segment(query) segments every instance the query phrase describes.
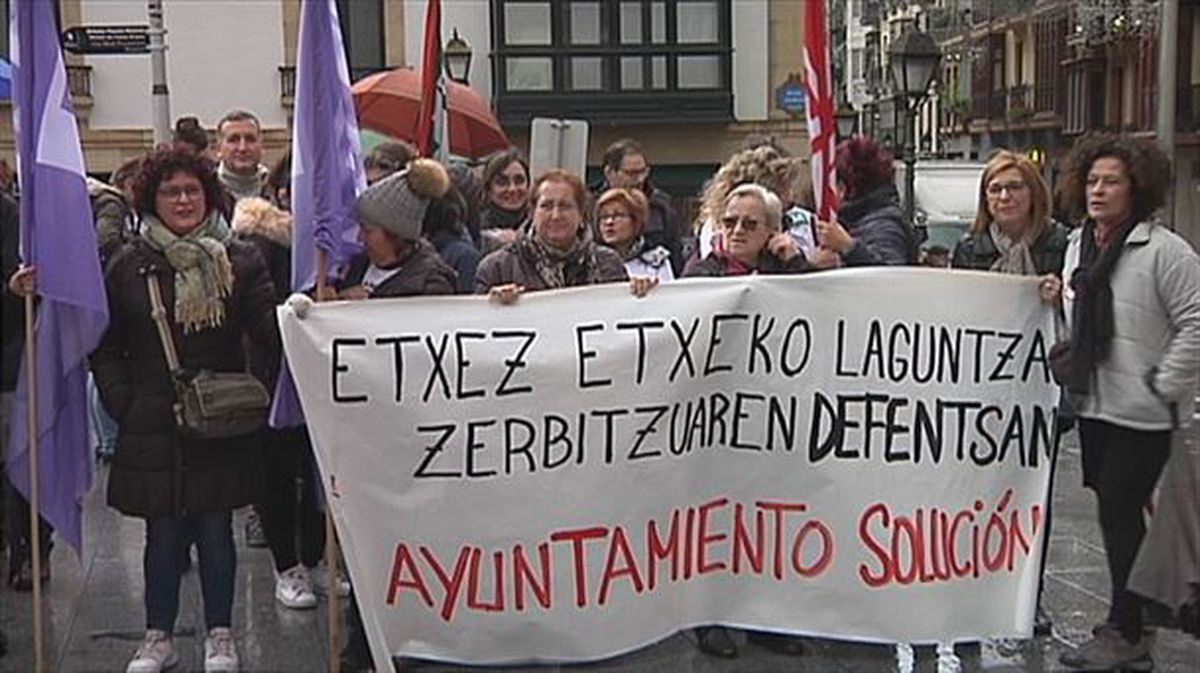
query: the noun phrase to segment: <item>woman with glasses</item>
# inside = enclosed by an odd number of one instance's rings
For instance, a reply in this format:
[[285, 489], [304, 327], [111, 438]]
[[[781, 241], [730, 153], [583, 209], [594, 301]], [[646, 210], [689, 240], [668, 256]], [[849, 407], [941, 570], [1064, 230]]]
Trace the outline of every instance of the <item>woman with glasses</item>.
[[143, 219], [142, 233], [112, 256], [105, 276], [111, 322], [91, 361], [104, 405], [120, 423], [117, 447], [108, 481], [108, 503], [122, 513], [145, 519], [144, 580], [147, 633], [126, 670], [132, 673], [155, 673], [179, 662], [172, 638], [179, 609], [180, 578], [186, 548], [197, 545], [206, 626], [204, 671], [236, 671], [239, 663], [231, 629], [236, 563], [231, 524], [232, 510], [256, 501], [262, 481], [260, 448], [254, 434], [226, 439], [203, 439], [180, 434], [173, 409], [176, 394], [152, 311], [147, 276], [156, 278], [166, 310], [169, 332], [184, 371], [244, 372], [243, 338], [247, 337], [266, 352], [280, 352], [279, 335], [275, 315], [276, 294], [263, 259], [252, 245], [232, 237], [219, 208], [222, 192], [212, 163], [184, 148], [158, 150], [146, 159], [135, 182], [136, 206]]
[[723, 244], [713, 249], [705, 258], [689, 266], [683, 275], [694, 277], [716, 277], [746, 275], [754, 273], [775, 274], [803, 273], [812, 269], [805, 256], [799, 249], [793, 238], [782, 231], [782, 203], [777, 195], [760, 185], [751, 183], [735, 187], [725, 198], [724, 211], [716, 226]]
[[1002, 149], [989, 160], [981, 178], [976, 219], [970, 229], [953, 250], [952, 267], [1024, 275], [1041, 275], [1060, 272], [1067, 245], [1068, 228], [1050, 219], [1052, 205], [1050, 191], [1034, 164], [1025, 156]]
[[480, 218], [480, 227], [484, 254], [498, 249], [515, 241], [521, 228], [529, 218], [529, 192], [530, 180], [528, 162], [516, 147], [506, 151], [492, 156], [484, 166], [481, 177], [484, 195]]
[[[613, 250], [594, 242], [583, 215], [587, 199], [586, 187], [578, 176], [559, 169], [552, 169], [537, 179], [532, 190], [533, 206], [530, 225], [513, 242], [490, 254], [481, 261], [476, 272], [476, 292], [488, 294], [502, 304], [512, 304], [525, 292], [625, 281], [629, 277], [621, 259]], [[643, 296], [659, 282], [655, 277], [636, 277], [631, 280], [631, 290], [638, 296]]]
[[[723, 213], [716, 223], [723, 245], [716, 247], [703, 259], [687, 267], [684, 277], [719, 277], [748, 275], [756, 273], [773, 274], [794, 274], [807, 272], [813, 269], [790, 235], [782, 231], [783, 209], [781, 200], [774, 193], [758, 184], [748, 183], [732, 189], [725, 198]], [[736, 658], [740, 653], [730, 630], [722, 626], [695, 628], [698, 648], [707, 654], [723, 658]], [[747, 635], [752, 642], [784, 654], [799, 655], [804, 652], [801, 638], [764, 632], [750, 631]]]
[[649, 211], [649, 202], [640, 189], [632, 188], [613, 188], [603, 193], [597, 203], [597, 226], [603, 243], [617, 252], [624, 260], [626, 269], [630, 277], [645, 276], [654, 277], [661, 281], [670, 281], [674, 279], [670, 252], [663, 246], [649, 247], [643, 234]]
[[[1051, 218], [1052, 201], [1050, 191], [1034, 164], [1026, 156], [1001, 149], [988, 162], [981, 177], [976, 218], [970, 229], [954, 248], [951, 267], [1011, 274], [1041, 276], [1060, 273], [1068, 243], [1068, 228]], [[1051, 635], [1052, 623], [1041, 602], [1044, 583], [1040, 581], [1033, 633], [1038, 636]], [[1055, 445], [1056, 458], [1058, 439], [1073, 427], [1074, 418], [1068, 401], [1064, 399], [1059, 411]], [[1044, 572], [1049, 534], [1043, 536], [1042, 572]], [[1049, 520], [1051, 498], [1047, 503], [1047, 523]], [[1055, 462], [1052, 457], [1051, 493]]]

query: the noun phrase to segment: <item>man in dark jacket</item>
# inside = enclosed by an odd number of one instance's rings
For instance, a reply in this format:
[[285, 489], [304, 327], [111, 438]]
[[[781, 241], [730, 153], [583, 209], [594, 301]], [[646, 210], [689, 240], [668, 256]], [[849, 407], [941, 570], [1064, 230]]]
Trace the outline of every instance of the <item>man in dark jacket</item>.
[[672, 266], [677, 275], [681, 273], [684, 261], [681, 244], [681, 234], [678, 221], [673, 212], [669, 194], [653, 185], [650, 179], [650, 168], [643, 147], [633, 139], [624, 138], [613, 143], [605, 151], [603, 168], [604, 180], [595, 186], [594, 193], [598, 196], [611, 188], [640, 189], [645, 195], [649, 203], [649, 214], [642, 233], [648, 250], [661, 245], [669, 252]]

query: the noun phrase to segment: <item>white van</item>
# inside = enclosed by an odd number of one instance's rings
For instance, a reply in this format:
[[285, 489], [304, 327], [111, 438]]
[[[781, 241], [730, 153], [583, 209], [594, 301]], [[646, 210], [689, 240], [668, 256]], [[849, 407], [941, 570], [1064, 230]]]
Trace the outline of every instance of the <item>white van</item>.
[[[978, 202], [979, 183], [985, 167], [983, 162], [939, 160], [919, 160], [915, 166], [916, 175], [914, 187], [915, 203], [915, 226], [926, 230], [928, 236], [921, 247], [926, 248], [936, 245], [951, 250], [974, 221]], [[896, 186], [903, 201], [905, 197], [905, 165], [897, 161], [895, 173]]]

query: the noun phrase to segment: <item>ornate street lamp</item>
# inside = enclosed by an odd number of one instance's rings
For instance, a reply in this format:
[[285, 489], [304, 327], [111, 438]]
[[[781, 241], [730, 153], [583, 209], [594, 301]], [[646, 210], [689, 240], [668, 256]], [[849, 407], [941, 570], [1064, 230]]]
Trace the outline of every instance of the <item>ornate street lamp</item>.
[[835, 113], [835, 117], [837, 128], [839, 138], [846, 139], [851, 137], [855, 132], [858, 119], [858, 113], [851, 107], [843, 102]]
[[472, 57], [472, 51], [468, 42], [459, 36], [456, 27], [452, 37], [443, 48], [443, 57], [445, 73], [450, 80], [467, 85]]
[[910, 26], [900, 37], [893, 41], [889, 49], [890, 64], [893, 83], [898, 105], [903, 107], [906, 127], [902, 137], [905, 168], [905, 214], [908, 222], [913, 223], [915, 212], [915, 175], [916, 153], [912, 136], [916, 111], [924, 100], [937, 74], [941, 58], [941, 50], [933, 39], [926, 33]]

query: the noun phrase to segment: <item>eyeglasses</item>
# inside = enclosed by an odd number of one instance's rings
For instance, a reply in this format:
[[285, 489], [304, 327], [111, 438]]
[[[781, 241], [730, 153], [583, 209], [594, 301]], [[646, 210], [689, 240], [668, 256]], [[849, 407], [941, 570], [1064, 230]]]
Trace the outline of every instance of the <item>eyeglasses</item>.
[[986, 192], [989, 197], [997, 198], [1001, 196], [1006, 192], [1010, 195], [1014, 196], [1024, 192], [1029, 187], [1023, 182], [1010, 182], [1008, 183], [992, 183], [987, 186]]
[[188, 186], [186, 187], [167, 187], [159, 188], [156, 193], [158, 197], [169, 200], [179, 200], [183, 196], [187, 196], [189, 200], [199, 200], [204, 194], [203, 189], [197, 186]]
[[625, 221], [632, 220], [632, 216], [628, 213], [622, 212], [612, 212], [608, 213], [601, 213], [597, 218], [600, 223], [611, 221]]
[[743, 230], [747, 232], [753, 232], [759, 227], [760, 223], [758, 220], [748, 217], [738, 217], [728, 216], [721, 219], [721, 225], [725, 231], [733, 232], [739, 224]]
[[522, 174], [510, 177], [503, 174], [497, 174], [492, 181], [492, 185], [497, 188], [504, 189], [511, 187], [521, 188], [528, 186], [528, 178]]

